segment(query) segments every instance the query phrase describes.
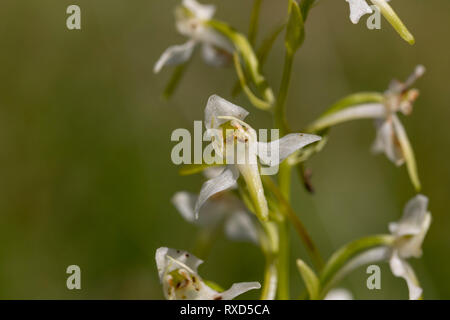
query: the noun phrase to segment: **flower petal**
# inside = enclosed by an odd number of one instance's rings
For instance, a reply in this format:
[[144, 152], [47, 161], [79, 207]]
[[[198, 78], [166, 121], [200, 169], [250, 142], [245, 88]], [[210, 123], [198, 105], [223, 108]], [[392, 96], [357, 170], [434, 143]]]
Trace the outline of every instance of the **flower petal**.
[[362, 16], [366, 14], [372, 13], [372, 10], [365, 0], [347, 0], [345, 1], [349, 3], [350, 9], [350, 19], [352, 23], [357, 24]]
[[389, 231], [397, 236], [416, 235], [420, 233], [423, 227], [427, 212], [428, 203], [428, 199], [426, 196], [419, 194], [409, 201], [406, 205], [404, 209], [403, 215], [401, 219], [398, 223], [389, 223]]
[[359, 105], [348, 107], [332, 113], [328, 113], [318, 119], [309, 127], [315, 130], [313, 131], [318, 131], [341, 123], [353, 120], [370, 118], [374, 119], [385, 118], [386, 116], [386, 109], [384, 105], [380, 103], [368, 103]]
[[195, 218], [195, 213], [194, 209], [198, 198], [197, 194], [181, 191], [183, 192], [177, 192], [172, 198], [172, 202], [185, 220], [194, 224], [210, 228], [218, 225], [224, 218], [225, 214], [231, 214], [232, 210], [242, 209], [240, 201], [231, 195], [222, 194], [217, 198], [208, 200], [201, 208], [199, 214], [198, 219]]
[[412, 182], [416, 190], [420, 190], [421, 186], [416, 163], [414, 152], [408, 137], [406, 131], [396, 115], [393, 115], [392, 118], [394, 129], [397, 139], [403, 154], [403, 158], [405, 159], [409, 175]]
[[216, 9], [214, 5], [207, 5], [201, 4], [194, 0], [183, 0], [182, 5], [188, 9], [193, 13], [195, 17], [204, 20], [208, 20], [212, 18], [214, 16]]
[[210, 180], [206, 181], [203, 185], [196, 203], [194, 211], [196, 220], [198, 217], [199, 211], [208, 198], [219, 192], [223, 191], [230, 188], [234, 186], [239, 176], [239, 172], [231, 166], [227, 166], [219, 176]]
[[321, 140], [321, 136], [307, 134], [297, 133], [293, 133], [285, 136], [278, 140], [268, 143], [262, 142], [258, 142], [258, 155], [261, 161], [265, 164], [269, 166], [274, 166], [279, 164], [285, 159], [293, 153], [307, 145], [315, 142]]
[[197, 270], [199, 265], [203, 264], [203, 261], [186, 251], [178, 250], [165, 247], [160, 247], [162, 248], [157, 249], [155, 256], [160, 281], [162, 281], [164, 275], [172, 271], [181, 267], [188, 267], [192, 273], [197, 274]]
[[398, 256], [397, 252], [394, 251], [390, 260], [390, 265], [392, 273], [397, 277], [403, 278], [407, 283], [409, 291], [409, 300], [416, 300], [420, 299], [423, 291], [414, 272], [414, 271], [407, 261], [403, 260]]
[[230, 240], [241, 241], [249, 241], [254, 243], [258, 243], [258, 235], [255, 223], [247, 212], [243, 211], [236, 211], [226, 220], [225, 225], [225, 233]]
[[[400, 166], [404, 163], [404, 156], [401, 148], [398, 142], [395, 134], [394, 127], [392, 119], [390, 119], [383, 121], [377, 121], [375, 124], [377, 128], [377, 133], [375, 141], [372, 147], [372, 152], [376, 154], [381, 153], [385, 153], [389, 160], [393, 162], [395, 165]], [[391, 118], [396, 117], [393, 114]]]
[[220, 119], [217, 117], [226, 116], [230, 116], [241, 120], [245, 119], [249, 112], [242, 108], [216, 95], [212, 95], [208, 100], [207, 105], [205, 109], [205, 125], [207, 129], [214, 128], [218, 128], [222, 124], [228, 121], [230, 121], [226, 119]]
[[353, 300], [353, 296], [351, 292], [349, 290], [341, 288], [337, 288], [329, 291], [327, 295], [325, 296], [324, 300]]
[[237, 283], [233, 284], [231, 288], [219, 294], [220, 295], [216, 297], [216, 300], [220, 299], [221, 300], [231, 300], [236, 297], [248, 291], [255, 289], [260, 289], [261, 287], [260, 283], [258, 282], [243, 282], [241, 283]]
[[190, 59], [196, 44], [192, 39], [184, 44], [172, 46], [166, 49], [156, 63], [154, 67], [154, 73], [158, 73], [164, 66], [169, 65], [178, 65], [183, 63]]
[[173, 204], [177, 209], [184, 219], [189, 222], [194, 223], [196, 222], [194, 210], [194, 207], [197, 200], [197, 196], [194, 194], [186, 192], [177, 192], [172, 198], [171, 200]]

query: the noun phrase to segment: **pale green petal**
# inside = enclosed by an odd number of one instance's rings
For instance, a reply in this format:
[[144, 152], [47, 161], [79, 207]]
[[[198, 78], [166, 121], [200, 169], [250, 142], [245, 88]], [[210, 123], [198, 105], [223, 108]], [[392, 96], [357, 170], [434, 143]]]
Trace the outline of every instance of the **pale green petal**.
[[395, 114], [394, 116], [393, 114], [392, 119], [396, 136], [401, 147], [411, 181], [416, 190], [419, 191], [421, 188], [420, 180], [419, 179], [417, 166], [413, 150], [408, 137], [405, 130], [403, 126]]

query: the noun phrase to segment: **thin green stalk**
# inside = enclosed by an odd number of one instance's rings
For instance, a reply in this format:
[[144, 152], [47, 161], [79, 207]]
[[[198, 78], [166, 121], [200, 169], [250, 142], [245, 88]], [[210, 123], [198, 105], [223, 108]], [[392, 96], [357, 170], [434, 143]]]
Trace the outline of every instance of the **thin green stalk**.
[[262, 0], [255, 0], [253, 6], [250, 19], [250, 23], [249, 28], [248, 37], [250, 44], [254, 45], [255, 43], [256, 38], [258, 30], [260, 12], [261, 8]]
[[314, 263], [319, 270], [322, 269], [323, 261], [316, 246], [313, 241], [302, 222], [290, 205], [286, 200], [282, 194], [280, 190], [269, 176], [262, 176], [264, 186], [273, 193], [275, 197], [282, 207], [282, 213], [290, 220], [305, 246], [308, 253]]
[[277, 272], [277, 266], [275, 256], [270, 254], [266, 254], [266, 264], [264, 274], [264, 279], [261, 296], [261, 300], [275, 300], [275, 295], [277, 288], [278, 277]]
[[275, 126], [281, 130], [281, 137], [289, 132], [289, 127], [286, 118], [286, 106], [285, 108], [289, 88], [292, 71], [292, 68], [294, 59], [294, 55], [290, 52], [286, 51], [281, 84], [275, 109]]
[[290, 202], [290, 196], [291, 176], [291, 168], [290, 164], [286, 161], [284, 161], [284, 162], [280, 164], [279, 177], [279, 184], [280, 190], [283, 196], [287, 202]]
[[[285, 106], [290, 82], [294, 56], [292, 53], [286, 52], [282, 78], [274, 115], [275, 126], [280, 129], [280, 135], [283, 136], [289, 132], [288, 123], [287, 123]], [[279, 268], [279, 280], [278, 293], [280, 299], [289, 299], [289, 228], [286, 219], [278, 222], [280, 241]], [[291, 176], [291, 167], [285, 162], [280, 165], [279, 181], [281, 192], [280, 196], [285, 200], [289, 207]]]
[[282, 221], [278, 222], [279, 238], [279, 243], [278, 266], [278, 298], [281, 300], [289, 300], [290, 296], [289, 280], [290, 268], [289, 262], [290, 254], [289, 227], [285, 218]]
[[[279, 235], [280, 239], [279, 260], [279, 299], [284, 300], [289, 300], [289, 280], [290, 266], [289, 262], [290, 258], [289, 252], [290, 246], [289, 231], [289, 227], [287, 219], [283, 219], [278, 222]], [[290, 196], [291, 174], [291, 169], [286, 160], [285, 162], [281, 164], [279, 174], [280, 189], [281, 193], [288, 203]]]

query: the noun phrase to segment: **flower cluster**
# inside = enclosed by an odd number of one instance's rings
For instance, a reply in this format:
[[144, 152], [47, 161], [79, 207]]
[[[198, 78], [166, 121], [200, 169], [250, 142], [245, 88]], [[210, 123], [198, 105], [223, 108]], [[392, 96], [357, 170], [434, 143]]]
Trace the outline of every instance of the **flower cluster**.
[[[397, 166], [406, 165], [412, 183], [417, 193], [421, 188], [418, 171], [412, 146], [398, 114], [410, 115], [420, 92], [411, 86], [424, 74], [425, 68], [419, 65], [405, 82], [393, 80], [386, 92], [373, 92], [355, 93], [339, 101], [316, 119], [301, 133], [292, 131], [286, 117], [286, 102], [294, 56], [303, 44], [305, 22], [316, 0], [289, 1], [288, 20], [255, 51], [255, 42], [261, 0], [255, 0], [248, 38], [223, 22], [214, 19], [215, 7], [192, 0], [184, 0], [175, 10], [177, 31], [189, 39], [185, 44], [169, 47], [155, 64], [154, 70], [156, 74], [165, 66], [183, 66], [189, 61], [196, 47], [201, 46], [205, 62], [214, 66], [224, 66], [233, 61], [239, 84], [234, 93], [244, 92], [251, 105], [270, 113], [281, 136], [266, 142], [246, 120], [249, 115], [247, 110], [217, 95], [210, 96], [204, 111], [204, 124], [211, 143], [208, 147], [214, 156], [214, 161], [191, 166], [180, 171], [184, 174], [203, 172], [205, 180], [198, 194], [182, 190], [173, 195], [172, 202], [184, 220], [197, 226], [200, 230], [204, 247], [199, 256], [206, 256], [215, 237], [222, 231], [230, 240], [250, 242], [262, 250], [266, 264], [262, 285], [258, 282], [236, 283], [227, 290], [199, 276], [197, 268], [204, 262], [187, 251], [162, 247], [156, 250], [156, 263], [166, 299], [203, 299], [220, 300], [232, 299], [252, 289], [261, 289], [261, 299], [290, 299], [289, 265], [289, 229], [292, 225], [304, 244], [314, 266], [310, 267], [303, 259], [297, 259], [297, 266], [308, 292], [301, 296], [309, 299], [342, 300], [353, 299], [353, 295], [345, 289], [336, 287], [340, 280], [357, 268], [370, 263], [387, 261], [393, 274], [404, 279], [409, 290], [409, 299], [423, 298], [423, 292], [417, 276], [408, 261], [411, 257], [419, 258], [422, 254], [422, 244], [431, 223], [431, 215], [428, 209], [428, 198], [421, 194], [415, 195], [406, 205], [400, 221], [389, 224], [389, 233], [370, 236], [355, 240], [335, 251], [325, 263], [304, 223], [295, 212], [290, 202], [291, 174], [296, 169], [306, 186], [311, 190], [308, 172], [305, 167], [310, 158], [326, 146], [331, 127], [353, 120], [373, 119], [376, 127], [376, 137], [372, 149], [374, 153], [383, 153]], [[372, 13], [374, 8], [380, 11], [402, 37], [412, 45], [414, 38], [386, 0], [370, 0], [372, 8], [367, 0], [346, 0], [350, 7], [350, 20], [356, 24], [364, 15]], [[285, 64], [277, 98], [263, 73], [263, 64], [272, 44], [285, 29]], [[169, 87], [177, 83], [182, 74], [176, 71]]]

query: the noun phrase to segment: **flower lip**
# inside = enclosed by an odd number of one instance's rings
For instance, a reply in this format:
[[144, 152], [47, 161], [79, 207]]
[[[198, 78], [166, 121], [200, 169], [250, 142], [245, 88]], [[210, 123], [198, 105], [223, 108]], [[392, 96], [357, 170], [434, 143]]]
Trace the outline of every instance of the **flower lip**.
[[219, 292], [213, 289], [204, 282], [197, 272], [198, 266], [204, 262], [188, 252], [180, 250], [172, 249], [165, 247], [157, 249], [155, 257], [161, 282], [163, 286], [164, 294], [167, 299], [211, 300], [230, 300], [241, 294], [253, 289], [258, 289], [262, 286], [257, 282], [245, 282], [233, 284], [230, 289], [223, 292]]

